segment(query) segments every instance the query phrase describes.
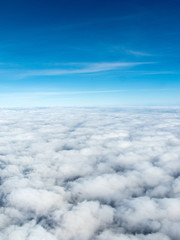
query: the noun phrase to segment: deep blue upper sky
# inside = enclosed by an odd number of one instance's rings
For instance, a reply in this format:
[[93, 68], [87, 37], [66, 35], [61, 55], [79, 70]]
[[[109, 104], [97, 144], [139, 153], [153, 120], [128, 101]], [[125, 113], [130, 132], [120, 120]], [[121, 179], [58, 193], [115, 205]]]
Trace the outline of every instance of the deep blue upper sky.
[[0, 102], [0, 106], [64, 106], [74, 105], [78, 106], [87, 105], [180, 105], [180, 73], [179, 69], [180, 57], [180, 4], [179, 0], [163, 1], [145, 1], [140, 0], [98, 1], [87, 0], [79, 1], [66, 0], [52, 1], [33, 1], [8, 0], [0, 2]]

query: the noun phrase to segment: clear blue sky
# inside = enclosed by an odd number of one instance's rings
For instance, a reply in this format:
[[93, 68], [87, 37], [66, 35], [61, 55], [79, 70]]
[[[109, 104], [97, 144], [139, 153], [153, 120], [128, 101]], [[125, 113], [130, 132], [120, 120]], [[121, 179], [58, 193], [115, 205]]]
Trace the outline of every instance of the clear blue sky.
[[55, 106], [85, 106], [160, 105], [180, 105], [180, 1], [176, 0], [167, 1], [139, 0], [116, 1], [80, 0], [75, 1], [69, 0], [50, 1], [18, 0], [1, 0], [0, 6], [0, 107]]

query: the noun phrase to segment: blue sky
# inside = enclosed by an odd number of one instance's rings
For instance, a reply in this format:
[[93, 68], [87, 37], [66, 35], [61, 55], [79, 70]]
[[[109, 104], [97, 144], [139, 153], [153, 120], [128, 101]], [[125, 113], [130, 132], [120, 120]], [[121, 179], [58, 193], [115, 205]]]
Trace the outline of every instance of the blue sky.
[[49, 1], [35, 1], [7, 0], [0, 3], [0, 30], [1, 34], [0, 43], [0, 107], [22, 107], [45, 106], [84, 106], [161, 105], [180, 105], [180, 73], [179, 69], [180, 57], [180, 2], [175, 0], [167, 1], [145, 1], [140, 0], [122, 1], [95, 1], [91, 0], [75, 1], [69, 0]]

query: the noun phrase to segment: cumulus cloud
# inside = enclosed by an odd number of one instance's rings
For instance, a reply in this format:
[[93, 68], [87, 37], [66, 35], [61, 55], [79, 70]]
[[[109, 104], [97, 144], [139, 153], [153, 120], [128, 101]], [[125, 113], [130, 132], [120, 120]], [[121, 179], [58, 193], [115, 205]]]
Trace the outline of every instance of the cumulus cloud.
[[179, 224], [180, 220], [180, 130], [179, 108], [89, 108], [48, 108], [46, 109], [0, 109], [0, 116], [0, 221], [0, 240], [37, 240], [41, 239], [48, 240], [115, 240], [119, 239], [126, 240], [180, 240]]

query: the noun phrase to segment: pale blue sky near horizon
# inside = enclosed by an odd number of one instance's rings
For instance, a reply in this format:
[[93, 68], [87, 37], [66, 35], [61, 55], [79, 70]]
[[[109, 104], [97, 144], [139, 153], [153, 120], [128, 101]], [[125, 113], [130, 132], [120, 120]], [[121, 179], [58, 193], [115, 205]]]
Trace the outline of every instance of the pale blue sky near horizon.
[[166, 1], [144, 1], [140, 0], [114, 1], [88, 1], [57, 0], [37, 1], [8, 0], [0, 2], [0, 29], [1, 33], [0, 44], [0, 107], [83, 106], [140, 106], [147, 105], [152, 106], [180, 105], [180, 73], [179, 69], [180, 57], [180, 18], [179, 14], [180, 4], [178, 0]]

